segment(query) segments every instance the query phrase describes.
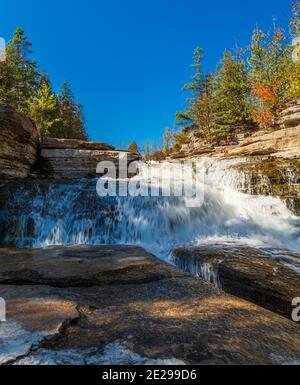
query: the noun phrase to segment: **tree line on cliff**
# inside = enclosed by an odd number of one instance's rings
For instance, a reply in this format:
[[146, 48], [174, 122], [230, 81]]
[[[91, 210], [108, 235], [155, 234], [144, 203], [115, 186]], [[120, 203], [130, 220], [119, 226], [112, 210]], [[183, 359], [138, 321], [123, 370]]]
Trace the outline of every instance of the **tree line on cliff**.
[[68, 138], [86, 140], [88, 139], [82, 105], [76, 102], [68, 81], [63, 82], [59, 93], [55, 93], [52, 87], [51, 82], [46, 72], [40, 72], [38, 64], [32, 58], [32, 44], [28, 41], [23, 29], [19, 28], [15, 32], [13, 37], [8, 43], [6, 50], [5, 60], [0, 62], [0, 103], [7, 104], [15, 107], [20, 112], [24, 113], [31, 118], [39, 129], [43, 137]]
[[291, 42], [293, 38], [300, 37], [300, 0], [295, 0], [292, 7], [292, 16], [290, 24], [290, 36], [274, 25], [273, 29], [268, 33], [256, 27], [253, 33], [251, 42], [246, 49], [237, 48], [233, 51], [225, 50], [223, 57], [213, 73], [204, 73], [203, 68], [204, 49], [196, 48], [193, 59], [194, 74], [190, 82], [183, 86], [183, 90], [188, 91], [190, 96], [187, 100], [185, 111], [177, 112], [175, 124], [173, 129], [167, 128], [163, 136], [163, 149], [155, 150], [147, 143], [145, 150], [145, 158], [159, 160], [163, 159], [171, 153], [179, 151], [183, 144], [189, 144], [191, 131], [208, 144], [228, 143], [239, 133], [244, 133], [259, 128], [266, 130], [271, 130], [277, 128], [279, 113], [288, 102], [300, 99], [300, 58], [292, 60], [296, 48]]

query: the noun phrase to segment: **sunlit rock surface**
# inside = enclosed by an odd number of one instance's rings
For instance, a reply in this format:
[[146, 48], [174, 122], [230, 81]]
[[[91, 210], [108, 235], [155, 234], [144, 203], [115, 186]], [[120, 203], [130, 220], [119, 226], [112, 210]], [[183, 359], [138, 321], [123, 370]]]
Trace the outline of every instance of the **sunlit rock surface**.
[[124, 167], [126, 167], [132, 162], [140, 159], [139, 155], [124, 151], [118, 151], [108, 144], [93, 142], [86, 142], [77, 140], [57, 139], [49, 138], [43, 140], [41, 144], [41, 153], [32, 175], [39, 178], [60, 179], [71, 179], [94, 178], [98, 176], [96, 170], [99, 162], [106, 161], [112, 162], [116, 166], [117, 176], [119, 172], [119, 160], [124, 159]]
[[100, 246], [96, 247], [68, 247], [29, 251], [1, 249], [1, 272], [0, 295], [7, 300], [7, 322], [0, 324], [1, 363], [20, 364], [115, 364], [136, 363], [169, 364], [271, 364], [300, 362], [300, 337], [298, 325], [282, 317], [243, 300], [228, 295], [207, 283], [160, 261], [140, 248], [129, 246]]

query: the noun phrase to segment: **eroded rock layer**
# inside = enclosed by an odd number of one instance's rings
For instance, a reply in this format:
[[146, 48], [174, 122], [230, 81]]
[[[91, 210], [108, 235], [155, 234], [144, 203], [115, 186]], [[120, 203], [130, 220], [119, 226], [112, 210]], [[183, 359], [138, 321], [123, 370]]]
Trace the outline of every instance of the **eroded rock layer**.
[[126, 167], [132, 162], [140, 159], [139, 155], [124, 151], [118, 151], [108, 144], [92, 142], [85, 142], [76, 140], [54, 139], [47, 139], [42, 142], [41, 149], [41, 153], [34, 173], [38, 178], [59, 179], [72, 179], [93, 178], [107, 172], [103, 170], [97, 174], [97, 165], [101, 162], [112, 162], [116, 167], [116, 176], [118, 176], [122, 166], [126, 173]]
[[0, 105], [0, 178], [27, 178], [37, 158], [39, 143], [39, 134], [37, 129], [31, 120], [24, 115], [16, 112], [15, 109], [9, 106]]

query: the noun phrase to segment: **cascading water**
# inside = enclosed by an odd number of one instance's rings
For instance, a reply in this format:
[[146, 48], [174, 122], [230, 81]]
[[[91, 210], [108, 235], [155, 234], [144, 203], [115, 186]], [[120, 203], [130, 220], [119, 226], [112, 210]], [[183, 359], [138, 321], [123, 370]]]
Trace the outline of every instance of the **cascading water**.
[[[212, 242], [231, 242], [246, 243], [256, 247], [283, 248], [300, 252], [300, 218], [293, 215], [279, 199], [273, 197], [251, 196], [238, 191], [242, 177], [230, 167], [236, 162], [242, 162], [247, 160], [214, 160], [206, 158], [198, 161], [198, 166], [205, 170], [204, 187], [204, 203], [198, 207], [188, 208], [185, 197], [99, 197], [96, 191], [96, 180], [86, 180], [65, 184], [54, 182], [34, 182], [30, 188], [23, 186], [15, 190], [0, 212], [0, 229], [1, 243], [7, 245], [16, 245], [20, 247], [42, 247], [52, 245], [116, 243], [141, 245], [161, 258], [168, 258], [171, 250], [178, 245], [207, 243]], [[153, 173], [163, 173], [167, 170], [168, 164], [151, 163], [150, 165], [144, 165], [138, 178], [144, 183], [145, 169], [150, 167]]]

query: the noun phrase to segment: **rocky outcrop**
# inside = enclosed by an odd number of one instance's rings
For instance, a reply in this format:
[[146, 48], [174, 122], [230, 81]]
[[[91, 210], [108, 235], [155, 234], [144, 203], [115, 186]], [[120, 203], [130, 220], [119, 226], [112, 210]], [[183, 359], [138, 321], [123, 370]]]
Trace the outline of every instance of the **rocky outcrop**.
[[189, 144], [183, 145], [181, 151], [171, 154], [170, 159], [180, 159], [207, 156], [222, 158], [229, 158], [247, 156], [247, 157], [258, 156], [270, 156], [276, 158], [280, 158], [291, 159], [300, 158], [300, 101], [296, 101], [288, 104], [286, 108], [280, 114], [278, 125], [281, 129], [270, 132], [258, 131], [258, 128], [252, 124], [240, 128], [246, 133], [236, 135], [229, 144], [223, 143], [223, 145], [212, 145], [208, 143], [197, 133], [197, 129], [193, 130], [189, 133]]
[[[224, 245], [189, 247], [180, 247], [173, 251], [173, 257], [176, 265], [181, 268], [194, 274], [199, 275], [220, 287], [226, 292], [250, 301], [290, 319], [293, 310], [292, 305], [293, 299], [299, 297], [300, 277], [299, 272], [295, 271], [300, 269], [300, 255], [286, 251], [280, 251], [279, 255], [271, 257], [269, 254], [261, 250], [245, 246], [234, 245]], [[291, 267], [293, 265], [294, 271]]]
[[231, 296], [205, 282], [160, 261], [140, 248], [128, 246], [99, 246], [95, 247], [71, 247], [30, 250], [0, 249], [0, 297], [7, 299], [7, 321], [0, 326], [0, 362], [14, 364], [226, 364], [283, 364], [300, 362], [299, 325], [248, 302]]
[[300, 158], [300, 125], [282, 129], [267, 133], [259, 131], [245, 139], [241, 140], [239, 144], [213, 147], [202, 142], [198, 143], [198, 146], [189, 149], [189, 146], [185, 147], [179, 152], [171, 154], [171, 159], [179, 159], [200, 157], [207, 156], [219, 158], [253, 157], [256, 156], [269, 156], [274, 158], [295, 159]]
[[0, 105], [0, 178], [25, 178], [29, 175], [37, 157], [39, 142], [39, 132], [31, 120], [24, 115], [16, 112], [15, 109], [9, 106]]
[[282, 128], [286, 128], [295, 127], [300, 125], [300, 101], [290, 103], [282, 112], [281, 111], [279, 123], [281, 127]]
[[43, 141], [41, 145], [41, 152], [39, 160], [33, 173], [33, 175], [40, 178], [59, 179], [72, 179], [93, 178], [98, 175], [96, 171], [98, 163], [104, 161], [114, 162], [119, 172], [119, 159], [128, 159], [124, 163], [126, 166], [132, 162], [140, 159], [139, 155], [124, 151], [118, 151], [108, 144], [93, 142], [87, 142], [75, 140], [55, 139], [50, 138]]
[[258, 133], [248, 138], [235, 147], [226, 149], [225, 151], [216, 154], [217, 157], [236, 157], [247, 156], [268, 155], [277, 158], [300, 158], [300, 125], [298, 126], [279, 130], [268, 133]]

